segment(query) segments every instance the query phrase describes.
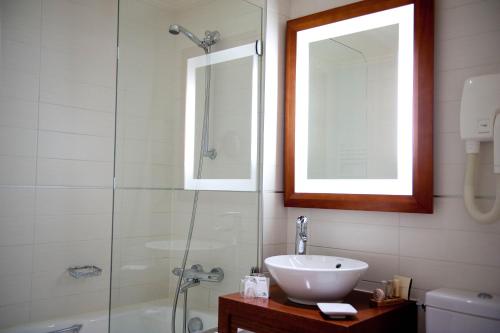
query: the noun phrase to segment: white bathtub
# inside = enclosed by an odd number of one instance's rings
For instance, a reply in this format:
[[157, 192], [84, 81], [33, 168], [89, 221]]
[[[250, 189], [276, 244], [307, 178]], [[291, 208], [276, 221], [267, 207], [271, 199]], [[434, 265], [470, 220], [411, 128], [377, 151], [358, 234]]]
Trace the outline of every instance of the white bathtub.
[[[170, 300], [159, 300], [157, 301], [147, 302], [119, 308], [112, 309], [111, 329], [111, 333], [170, 333], [171, 312], [172, 308]], [[84, 325], [79, 333], [107, 333], [108, 327], [108, 316], [107, 311], [90, 313], [71, 317], [19, 326], [1, 330], [0, 333], [45, 333], [69, 327], [78, 324]], [[198, 317], [203, 320], [204, 330], [217, 327], [217, 317], [215, 312], [205, 312], [194, 310], [188, 310], [188, 318]], [[182, 332], [181, 328], [182, 324], [182, 306], [177, 309], [177, 321], [176, 319], [177, 332]]]

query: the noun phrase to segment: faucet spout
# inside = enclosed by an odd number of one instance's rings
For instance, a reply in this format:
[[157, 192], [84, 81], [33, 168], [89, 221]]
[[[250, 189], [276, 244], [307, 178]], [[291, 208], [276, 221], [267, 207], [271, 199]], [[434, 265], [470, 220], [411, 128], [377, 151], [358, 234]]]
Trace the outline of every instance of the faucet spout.
[[296, 221], [296, 233], [295, 250], [295, 254], [298, 255], [305, 255], [306, 253], [306, 247], [308, 239], [308, 230], [307, 228], [308, 224], [308, 220], [306, 216], [299, 216]]

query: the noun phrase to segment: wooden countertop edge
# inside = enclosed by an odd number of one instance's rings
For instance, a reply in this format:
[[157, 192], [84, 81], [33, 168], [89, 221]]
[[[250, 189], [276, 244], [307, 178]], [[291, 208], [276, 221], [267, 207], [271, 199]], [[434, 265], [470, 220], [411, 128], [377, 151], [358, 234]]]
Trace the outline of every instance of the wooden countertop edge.
[[[286, 318], [293, 320], [309, 321], [326, 327], [330, 327], [334, 326], [347, 328], [356, 326], [374, 318], [384, 316], [394, 311], [410, 306], [415, 306], [415, 301], [408, 301], [404, 303], [380, 308], [372, 308], [368, 307], [358, 310], [358, 315], [350, 319], [329, 319], [317, 308], [298, 305], [288, 305], [280, 302], [273, 299], [273, 294], [280, 293], [279, 288], [273, 287], [271, 290], [271, 299], [254, 299], [246, 300], [237, 293], [221, 296], [222, 302], [229, 302], [231, 307], [252, 307], [252, 311], [258, 312], [260, 314], [265, 315], [271, 313], [278, 315], [283, 316], [282, 320]], [[367, 302], [370, 293], [356, 290], [355, 293], [366, 294]]]

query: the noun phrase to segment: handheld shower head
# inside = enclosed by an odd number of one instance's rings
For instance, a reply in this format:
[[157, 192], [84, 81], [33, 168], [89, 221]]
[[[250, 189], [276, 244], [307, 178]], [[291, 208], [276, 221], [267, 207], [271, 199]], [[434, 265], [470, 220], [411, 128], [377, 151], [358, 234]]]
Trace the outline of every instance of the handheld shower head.
[[184, 34], [187, 37], [196, 44], [196, 45], [205, 49], [205, 47], [200, 39], [198, 38], [192, 33], [191, 32], [180, 25], [176, 24], [173, 24], [169, 26], [169, 32], [172, 34], [177, 35], [180, 33]]
[[187, 37], [198, 46], [204, 49], [206, 53], [210, 52], [210, 47], [217, 42], [220, 38], [220, 33], [217, 31], [206, 31], [204, 39], [200, 39], [191, 32], [182, 26], [177, 24], [171, 24], [169, 27], [169, 32], [174, 35], [178, 35], [180, 33], [184, 34]]
[[176, 24], [171, 24], [169, 27], [169, 32], [174, 35], [178, 35], [180, 31], [179, 26]]

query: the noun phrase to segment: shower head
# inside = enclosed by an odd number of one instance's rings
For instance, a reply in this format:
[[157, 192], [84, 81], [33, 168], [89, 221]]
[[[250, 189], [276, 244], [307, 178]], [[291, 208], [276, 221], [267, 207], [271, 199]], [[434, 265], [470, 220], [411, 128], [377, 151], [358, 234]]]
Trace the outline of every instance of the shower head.
[[174, 24], [173, 24], [169, 26], [169, 32], [172, 34], [177, 35], [180, 33], [184, 34], [187, 37], [192, 41], [198, 46], [204, 48], [206, 48], [205, 47], [200, 39], [198, 38], [192, 33], [180, 25]]
[[217, 31], [205, 31], [205, 37], [201, 40], [188, 30], [182, 26], [177, 24], [171, 24], [169, 27], [169, 32], [174, 35], [178, 35], [180, 33], [184, 34], [187, 37], [198, 46], [202, 48], [207, 52], [209, 52], [210, 47], [217, 42], [220, 37], [220, 33]]
[[175, 24], [171, 24], [169, 27], [169, 31], [171, 34], [178, 35], [180, 31], [180, 30], [179, 26]]

